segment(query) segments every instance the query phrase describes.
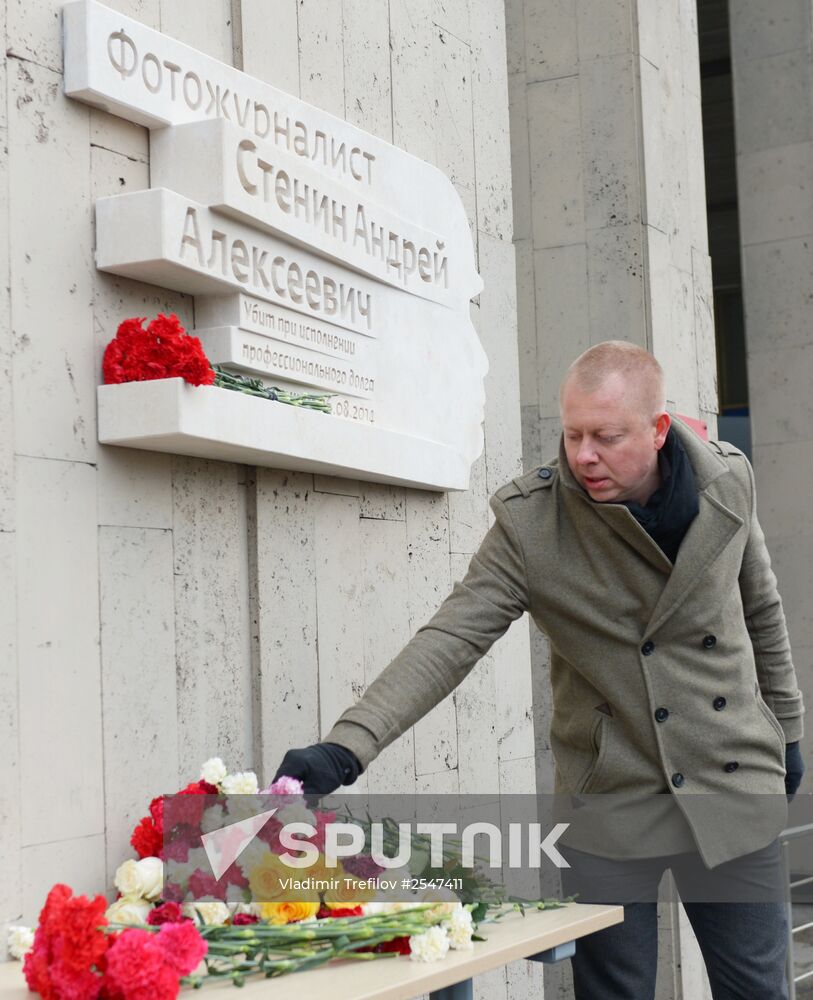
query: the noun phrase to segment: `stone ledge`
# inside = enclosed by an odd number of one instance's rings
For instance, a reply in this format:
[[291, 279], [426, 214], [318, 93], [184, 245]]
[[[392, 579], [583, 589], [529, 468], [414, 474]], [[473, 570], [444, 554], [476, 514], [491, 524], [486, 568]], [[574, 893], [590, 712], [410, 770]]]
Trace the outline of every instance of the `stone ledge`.
[[289, 470], [310, 472], [440, 491], [469, 489], [469, 469], [454, 451], [442, 443], [301, 408], [211, 386], [191, 386], [179, 378], [98, 386], [97, 390], [99, 443]]

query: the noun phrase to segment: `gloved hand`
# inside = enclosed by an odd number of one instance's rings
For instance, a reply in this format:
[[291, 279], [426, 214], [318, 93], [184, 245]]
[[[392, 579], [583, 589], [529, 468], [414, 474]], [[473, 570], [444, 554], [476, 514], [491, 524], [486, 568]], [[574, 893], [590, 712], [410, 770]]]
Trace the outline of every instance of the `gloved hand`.
[[354, 754], [346, 748], [334, 743], [319, 743], [308, 747], [288, 750], [273, 779], [275, 781], [282, 776], [297, 778], [303, 782], [303, 791], [305, 795], [327, 795], [343, 784], [348, 785], [353, 783], [362, 771], [362, 766]]
[[792, 800], [801, 783], [805, 768], [798, 741], [786, 744], [785, 766], [786, 770], [785, 781], [786, 793], [790, 802]]

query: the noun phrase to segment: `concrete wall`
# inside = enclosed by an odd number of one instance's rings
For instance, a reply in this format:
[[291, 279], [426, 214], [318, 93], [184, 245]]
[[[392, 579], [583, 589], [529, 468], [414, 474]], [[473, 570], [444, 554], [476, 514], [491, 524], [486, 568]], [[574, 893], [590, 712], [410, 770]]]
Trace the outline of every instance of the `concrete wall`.
[[[809, 598], [813, 584], [813, 517], [810, 505], [810, 471], [813, 466], [813, 430], [810, 387], [813, 382], [813, 77], [813, 11], [809, 0], [777, 0], [769, 6], [744, 0], [730, 5], [738, 184], [752, 440], [760, 514], [785, 607], [798, 678], [808, 707], [813, 706], [813, 612]], [[811, 746], [809, 731], [804, 744]]]
[[[148, 186], [149, 154], [146, 130], [66, 99], [61, 92], [60, 3], [2, 1], [0, 17], [8, 57], [0, 81], [0, 229], [10, 237], [0, 242], [0, 580], [9, 600], [0, 611], [0, 879], [1, 921], [34, 921], [50, 884], [61, 879], [80, 891], [110, 890], [110, 876], [128, 852], [128, 834], [151, 797], [195, 778], [202, 760], [219, 753], [231, 768], [255, 768], [269, 780], [286, 749], [316, 741], [427, 618], [463, 574], [489, 523], [488, 494], [522, 469], [504, 10], [501, 0], [274, 0], [117, 0], [117, 9], [349, 120], [438, 165], [452, 177], [468, 211], [485, 288], [472, 311], [491, 365], [487, 383], [485, 446], [468, 493], [447, 495], [98, 446], [94, 404], [102, 350], [123, 317], [173, 310], [192, 326], [195, 302], [185, 296], [96, 272], [93, 263], [93, 199]], [[517, 623], [451, 698], [381, 755], [358, 784], [371, 790], [533, 791], [535, 779], [527, 621]], [[522, 962], [477, 981], [480, 997], [524, 997], [541, 982], [538, 967]]]
[[[514, 196], [514, 234], [517, 256], [523, 455], [529, 469], [556, 455], [559, 435], [558, 385], [569, 362], [592, 344], [608, 339], [628, 339], [653, 351], [667, 372], [669, 405], [674, 411], [707, 420], [714, 435], [717, 400], [711, 276], [707, 236], [698, 50], [695, 2], [674, 0], [507, 0], [508, 54]], [[684, 996], [699, 1000], [706, 989], [697, 945], [675, 903], [662, 905], [658, 998]], [[552, 760], [548, 737], [551, 713], [547, 647], [543, 635], [532, 634], [536, 746], [540, 790], [552, 784]], [[549, 996], [572, 996], [568, 969], [553, 968], [545, 978]]]

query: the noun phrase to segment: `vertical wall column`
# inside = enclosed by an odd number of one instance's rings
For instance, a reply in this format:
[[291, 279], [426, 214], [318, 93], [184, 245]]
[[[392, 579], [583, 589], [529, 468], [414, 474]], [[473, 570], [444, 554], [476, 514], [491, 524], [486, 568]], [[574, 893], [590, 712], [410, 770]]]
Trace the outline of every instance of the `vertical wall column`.
[[809, 0], [775, 0], [769, 5], [745, 0], [730, 5], [732, 62], [748, 372], [753, 451], [760, 514], [785, 607], [799, 680], [808, 706], [813, 705], [813, 615], [809, 598], [813, 577], [813, 516], [809, 507], [810, 471], [813, 466], [813, 404], [809, 387], [813, 384], [813, 83], [813, 11]]
[[[524, 460], [529, 469], [555, 456], [560, 432], [557, 388], [569, 363], [589, 346], [609, 338], [632, 341], [653, 351], [667, 371], [669, 409], [706, 420], [714, 434], [717, 404], [711, 273], [707, 236], [696, 3], [671, 0], [578, 0], [507, 0], [509, 78]], [[671, 997], [702, 968], [698, 952], [675, 905], [660, 908], [661, 962], [658, 997]], [[547, 644], [534, 629], [532, 637], [537, 774], [540, 791], [552, 788], [553, 763], [548, 738], [551, 713]], [[546, 972], [546, 996], [570, 996], [567, 973], [555, 968]]]

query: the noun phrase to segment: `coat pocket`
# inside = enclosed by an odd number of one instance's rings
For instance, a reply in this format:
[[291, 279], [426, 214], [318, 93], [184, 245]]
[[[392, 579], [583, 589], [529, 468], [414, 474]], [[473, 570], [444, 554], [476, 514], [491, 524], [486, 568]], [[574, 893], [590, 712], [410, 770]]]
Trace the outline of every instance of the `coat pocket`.
[[758, 684], [755, 687], [755, 697], [759, 708], [763, 715], [771, 726], [778, 738], [780, 743], [780, 750], [783, 761], [785, 753], [786, 739], [780, 724], [762, 697]]
[[593, 751], [593, 761], [579, 783], [576, 794], [587, 793], [596, 786], [606, 765], [611, 728], [613, 723], [612, 717], [599, 709], [591, 727], [590, 740]]

